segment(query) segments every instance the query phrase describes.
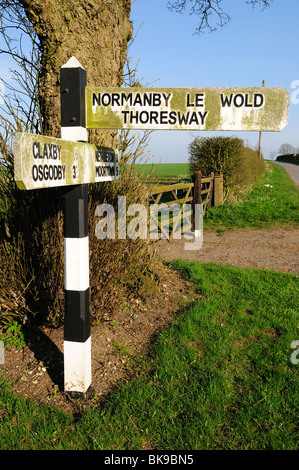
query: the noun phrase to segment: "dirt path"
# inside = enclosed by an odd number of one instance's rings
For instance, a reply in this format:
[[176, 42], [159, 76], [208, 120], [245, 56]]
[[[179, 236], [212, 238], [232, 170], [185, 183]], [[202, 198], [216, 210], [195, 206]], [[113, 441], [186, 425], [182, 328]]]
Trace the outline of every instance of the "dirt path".
[[228, 229], [221, 234], [214, 230], [208, 230], [204, 231], [202, 248], [198, 250], [185, 250], [184, 247], [186, 240], [183, 239], [171, 242], [163, 241], [157, 251], [165, 260], [171, 260], [178, 258], [205, 263], [210, 262], [214, 262], [224, 264], [230, 264], [236, 266], [269, 269], [288, 273], [299, 274], [299, 228], [276, 228], [266, 229], [247, 228], [243, 229]]

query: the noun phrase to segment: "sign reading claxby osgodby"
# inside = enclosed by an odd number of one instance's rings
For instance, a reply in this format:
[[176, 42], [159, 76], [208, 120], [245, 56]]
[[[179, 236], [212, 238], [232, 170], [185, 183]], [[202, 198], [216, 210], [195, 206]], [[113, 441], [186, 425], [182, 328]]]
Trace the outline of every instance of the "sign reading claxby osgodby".
[[63, 140], [45, 136], [22, 133], [17, 133], [14, 142], [15, 168], [15, 179], [17, 184], [20, 189], [35, 189], [110, 181], [118, 179], [119, 175], [119, 164], [117, 152], [113, 148], [100, 147], [83, 142], [75, 142]]

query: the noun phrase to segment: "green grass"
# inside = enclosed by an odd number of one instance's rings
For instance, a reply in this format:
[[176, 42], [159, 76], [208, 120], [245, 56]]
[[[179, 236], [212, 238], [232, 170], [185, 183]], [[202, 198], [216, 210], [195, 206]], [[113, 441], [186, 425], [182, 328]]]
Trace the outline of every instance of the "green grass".
[[142, 164], [134, 166], [137, 173], [142, 173], [146, 175], [152, 171], [152, 175], [167, 175], [171, 176], [176, 175], [189, 175], [189, 163], [172, 163], [170, 164]]
[[222, 206], [213, 207], [208, 210], [204, 220], [204, 228], [210, 228], [222, 226], [229, 227], [246, 227], [251, 226], [262, 227], [273, 226], [278, 224], [299, 223], [299, 193], [294, 183], [289, 177], [284, 169], [278, 165], [271, 163], [270, 164], [274, 172], [267, 172], [241, 202], [233, 203], [226, 203]]
[[298, 429], [299, 395], [298, 379], [299, 365], [291, 363], [291, 343], [299, 338], [298, 317], [299, 277], [288, 274], [210, 264], [205, 265], [178, 260], [173, 265], [194, 283], [201, 297], [192, 307], [180, 313], [157, 339], [143, 365], [140, 375], [119, 386], [100, 404], [96, 403], [75, 416], [68, 415], [56, 409], [31, 403], [12, 394], [8, 385], [2, 378], [0, 397], [0, 449], [131, 449], [154, 448], [162, 450], [231, 449], [298, 449]]

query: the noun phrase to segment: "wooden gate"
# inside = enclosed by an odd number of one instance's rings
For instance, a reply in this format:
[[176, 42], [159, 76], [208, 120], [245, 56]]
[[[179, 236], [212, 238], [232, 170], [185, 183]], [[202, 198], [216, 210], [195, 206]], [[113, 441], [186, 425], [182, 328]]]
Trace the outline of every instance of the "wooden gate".
[[[170, 241], [174, 238], [181, 238], [182, 233], [190, 233], [194, 227], [194, 208], [195, 204], [202, 204], [203, 216], [206, 212], [207, 208], [213, 204], [214, 173], [211, 173], [210, 177], [202, 177], [200, 171], [196, 171], [192, 177], [184, 175], [174, 176], [162, 175], [158, 175], [147, 177], [143, 175], [140, 179], [149, 186], [149, 213], [151, 224], [151, 237], [165, 238]], [[156, 232], [153, 231], [155, 225]]]

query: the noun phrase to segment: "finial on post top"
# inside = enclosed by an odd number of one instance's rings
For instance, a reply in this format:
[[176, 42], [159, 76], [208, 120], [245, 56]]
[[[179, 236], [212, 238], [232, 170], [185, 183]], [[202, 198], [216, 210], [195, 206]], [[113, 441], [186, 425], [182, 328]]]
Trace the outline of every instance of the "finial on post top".
[[80, 68], [84, 69], [84, 68], [76, 58], [77, 57], [73, 56], [67, 61], [68, 62], [61, 67], [64, 68]]

